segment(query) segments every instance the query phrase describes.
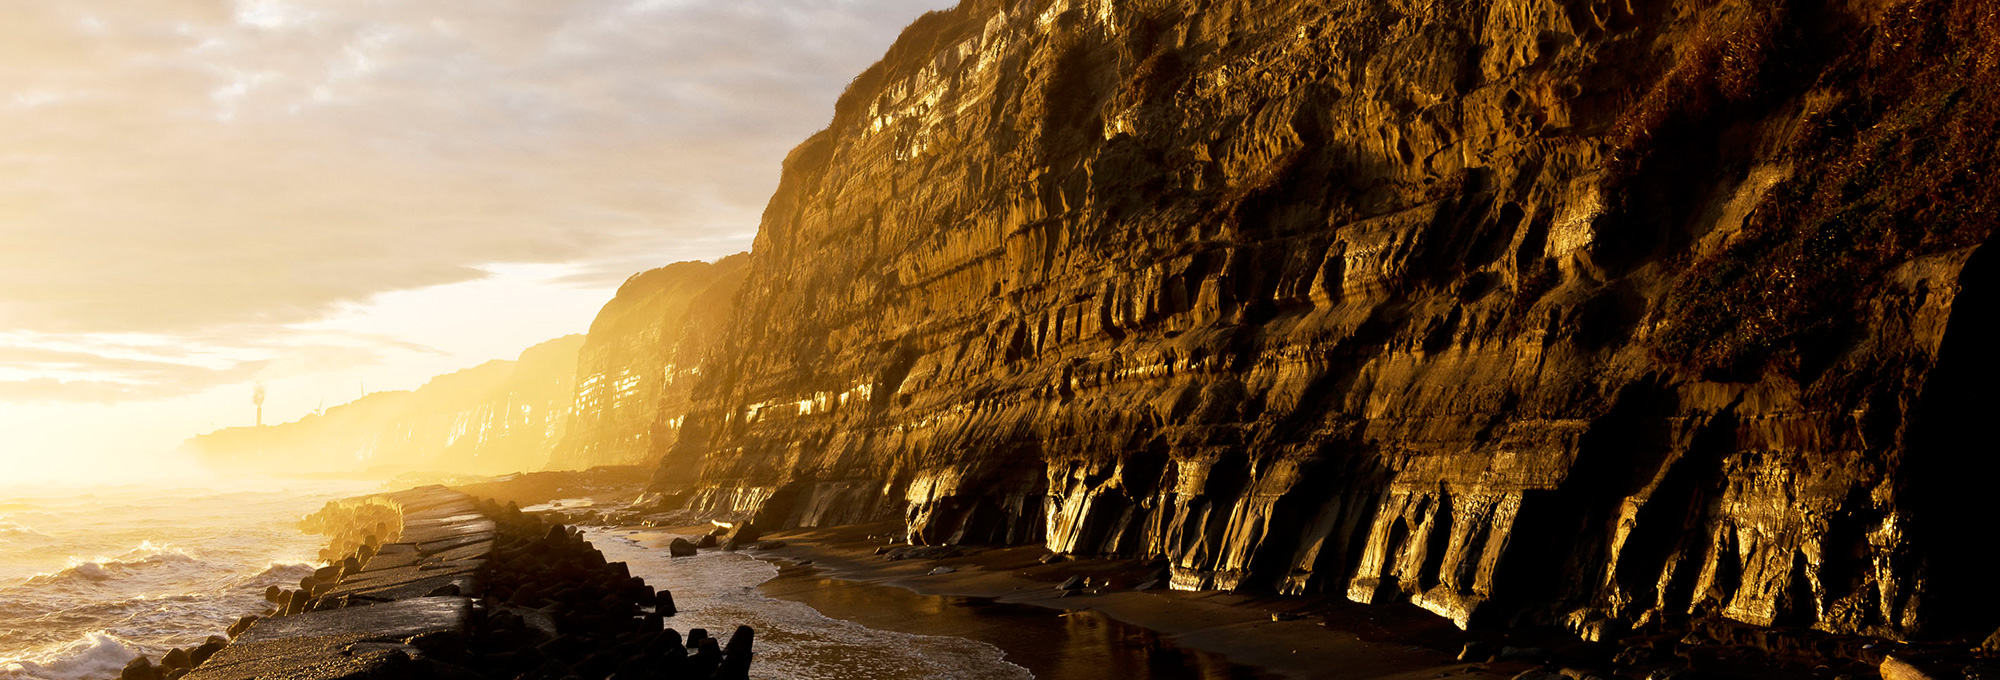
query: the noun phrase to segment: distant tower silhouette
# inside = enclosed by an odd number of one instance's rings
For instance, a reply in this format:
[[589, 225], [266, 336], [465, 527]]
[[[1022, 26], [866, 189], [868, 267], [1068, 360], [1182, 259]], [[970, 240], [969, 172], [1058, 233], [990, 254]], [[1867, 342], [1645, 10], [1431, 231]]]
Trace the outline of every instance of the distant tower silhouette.
[[256, 407], [256, 426], [262, 427], [262, 406], [265, 400], [266, 391], [262, 383], [257, 383], [254, 389], [253, 396], [253, 403]]

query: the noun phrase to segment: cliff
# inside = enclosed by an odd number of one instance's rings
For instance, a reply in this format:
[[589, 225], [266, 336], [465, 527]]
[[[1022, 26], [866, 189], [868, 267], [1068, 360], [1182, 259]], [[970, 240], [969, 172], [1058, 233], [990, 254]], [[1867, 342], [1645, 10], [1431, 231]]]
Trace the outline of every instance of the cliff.
[[794, 150], [762, 223], [732, 321], [702, 370], [694, 411], [665, 455], [655, 487], [701, 510], [753, 515], [764, 525], [813, 525], [902, 516], [915, 542], [1041, 542], [1062, 553], [1166, 558], [1174, 587], [1330, 592], [1368, 603], [1406, 599], [1462, 623], [1546, 620], [1594, 638], [1683, 615], [1906, 638], [1989, 631], [1999, 621], [1976, 565], [1994, 459], [1974, 436], [1993, 367], [1995, 144], [2000, 16], [1983, 0], [1561, 0], [1250, 2], [1235, 0], [970, 0], [919, 20], [839, 101], [831, 126]]
[[386, 474], [407, 471], [446, 471], [476, 473], [504, 473], [543, 468], [562, 435], [574, 394], [574, 373], [583, 335], [570, 335], [523, 350], [517, 361], [495, 361], [435, 378], [415, 391], [375, 393], [288, 424], [230, 428], [192, 438], [182, 447], [215, 464], [236, 470], [296, 473], [369, 471]]
[[577, 391], [565, 433], [549, 462], [552, 469], [579, 469], [604, 465], [627, 465], [656, 462], [655, 446], [668, 447], [676, 438], [702, 359], [727, 322], [735, 294], [746, 271], [748, 255], [738, 254], [714, 262], [682, 262], [636, 275], [626, 281], [593, 322], [577, 358]]

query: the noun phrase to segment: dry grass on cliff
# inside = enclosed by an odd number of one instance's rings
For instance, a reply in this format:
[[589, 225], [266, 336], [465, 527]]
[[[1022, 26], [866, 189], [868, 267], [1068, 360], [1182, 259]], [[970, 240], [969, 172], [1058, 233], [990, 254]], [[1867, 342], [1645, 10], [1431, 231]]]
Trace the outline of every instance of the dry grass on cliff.
[[1825, 60], [1810, 88], [1839, 94], [1833, 106], [1806, 114], [1793, 138], [1796, 175], [1775, 188], [1747, 221], [1741, 240], [1724, 252], [1694, 263], [1669, 296], [1658, 345], [1664, 355], [1712, 375], [1742, 378], [1769, 367], [1806, 381], [1850, 343], [1863, 302], [1876, 292], [1891, 269], [1916, 257], [1986, 243], [2000, 220], [2000, 174], [1993, 165], [2000, 148], [2000, 7], [1986, 0], [1915, 0], [1892, 7], [1869, 41], [1856, 46], [1793, 47], [1770, 56], [1798, 64]]
[[1186, 68], [1180, 50], [1170, 41], [1175, 25], [1174, 15], [1164, 11], [1155, 10], [1137, 13], [1127, 22], [1126, 39], [1120, 47], [1125, 62], [1132, 64], [1117, 95], [1113, 99], [1117, 108], [1123, 109], [1152, 102], [1174, 92], [1186, 79]]
[[1745, 104], [1760, 94], [1759, 81], [1767, 64], [1774, 36], [1785, 16], [1781, 5], [1774, 5], [1726, 31], [1704, 23], [1694, 30], [1692, 45], [1637, 103], [1627, 109], [1614, 125], [1612, 136], [1614, 150], [1611, 166], [1612, 175], [1620, 181], [1635, 176], [1658, 145], [1678, 143], [1711, 130], [1728, 115], [1730, 107]]

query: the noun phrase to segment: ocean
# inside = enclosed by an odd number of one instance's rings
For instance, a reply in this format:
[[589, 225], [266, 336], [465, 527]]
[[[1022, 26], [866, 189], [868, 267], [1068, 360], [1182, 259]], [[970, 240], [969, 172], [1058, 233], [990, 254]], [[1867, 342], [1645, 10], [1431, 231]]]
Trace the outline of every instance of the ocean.
[[[0, 489], [0, 680], [93, 680], [116, 677], [125, 663], [140, 653], [158, 659], [168, 648], [198, 645], [244, 615], [264, 612], [263, 591], [270, 585], [293, 586], [314, 568], [325, 538], [299, 532], [295, 520], [332, 500], [381, 491], [379, 483], [284, 482], [259, 489], [157, 489], [133, 486], [57, 491]], [[1033, 677], [991, 645], [959, 638], [884, 631], [823, 616], [807, 605], [765, 597], [756, 587], [777, 575], [777, 567], [744, 555], [711, 551], [694, 558], [669, 559], [665, 551], [640, 546], [627, 531], [592, 530], [590, 540], [612, 560], [629, 562], [632, 573], [674, 593], [681, 612], [668, 623], [683, 632], [701, 626], [726, 638], [741, 623], [758, 630], [753, 679], [919, 678], [947, 677], [965, 680], [1024, 680]]]
[[294, 523], [330, 500], [376, 491], [380, 483], [285, 481], [236, 489], [161, 489], [138, 485], [59, 490], [0, 489], [0, 680], [77, 680], [116, 677], [126, 662], [142, 653], [157, 659], [169, 648], [197, 645], [246, 614], [261, 613], [267, 606], [261, 595], [268, 585], [294, 585], [310, 571], [325, 538], [301, 533]]

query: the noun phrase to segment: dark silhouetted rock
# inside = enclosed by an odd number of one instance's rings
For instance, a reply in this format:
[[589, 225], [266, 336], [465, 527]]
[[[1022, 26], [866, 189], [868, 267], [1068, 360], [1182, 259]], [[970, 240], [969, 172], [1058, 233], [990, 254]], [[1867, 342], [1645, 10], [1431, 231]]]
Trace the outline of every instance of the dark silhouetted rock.
[[199, 666], [228, 644], [228, 639], [220, 636], [210, 636], [203, 643], [190, 652], [189, 657], [192, 665]]
[[1883, 659], [1878, 668], [1883, 680], [1939, 680], [1941, 676], [1932, 674], [1909, 660], [1890, 654]]
[[145, 657], [141, 656], [130, 661], [121, 671], [120, 680], [162, 680], [163, 674]]
[[260, 617], [256, 616], [244, 616], [227, 628], [227, 633], [229, 637], [233, 639], [239, 636], [257, 622]]
[[754, 632], [749, 626], [737, 626], [723, 651], [723, 659], [713, 677], [717, 680], [747, 680], [752, 658]]

